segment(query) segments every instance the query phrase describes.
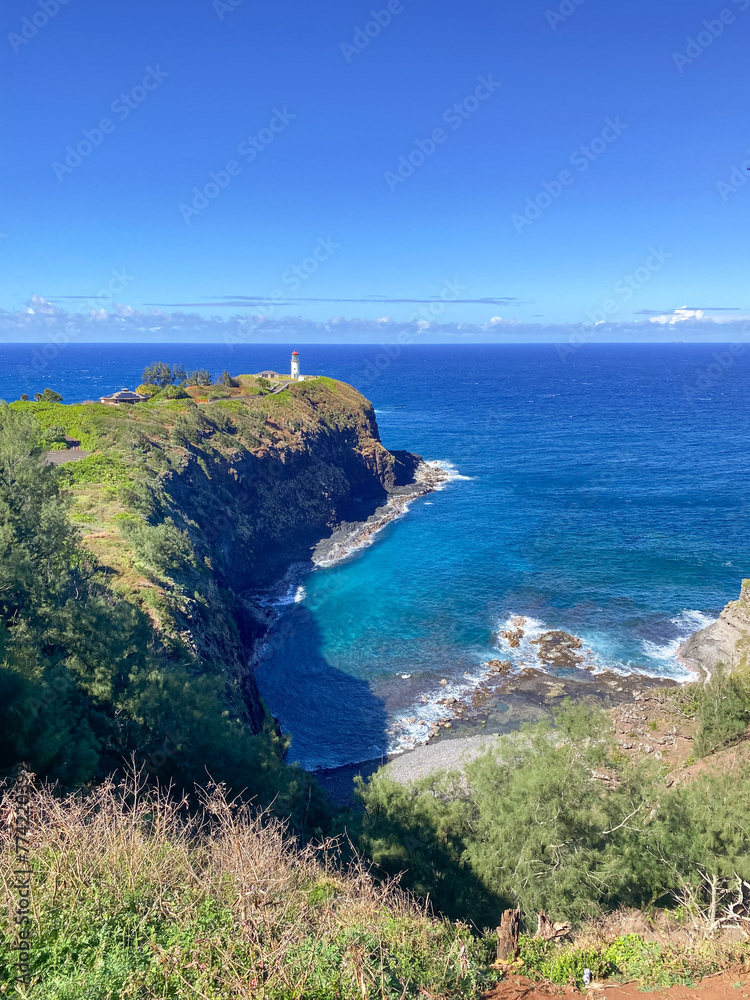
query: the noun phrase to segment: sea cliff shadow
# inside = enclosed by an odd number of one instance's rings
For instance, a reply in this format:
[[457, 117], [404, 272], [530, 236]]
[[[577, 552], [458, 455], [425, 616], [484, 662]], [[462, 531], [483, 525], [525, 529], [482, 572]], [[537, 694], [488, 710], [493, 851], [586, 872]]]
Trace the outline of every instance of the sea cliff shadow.
[[[347, 768], [351, 765], [371, 765], [366, 773], [372, 773], [374, 760], [379, 762], [385, 755], [387, 746], [387, 715], [383, 700], [374, 695], [368, 683], [333, 666], [325, 656], [321, 631], [313, 612], [301, 603], [286, 610], [271, 631], [257, 661], [255, 677], [265, 703], [292, 741], [286, 758], [314, 771]], [[360, 771], [353, 767], [352, 776]]]

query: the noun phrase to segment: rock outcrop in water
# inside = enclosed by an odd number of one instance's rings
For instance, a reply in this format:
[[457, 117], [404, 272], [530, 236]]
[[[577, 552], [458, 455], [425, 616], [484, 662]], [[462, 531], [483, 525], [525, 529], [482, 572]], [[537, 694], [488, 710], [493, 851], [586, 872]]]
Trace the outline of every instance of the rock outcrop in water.
[[581, 649], [583, 644], [581, 638], [559, 630], [544, 632], [538, 639], [531, 640], [531, 644], [538, 645], [537, 658], [543, 665], [559, 668], [574, 668], [580, 666], [584, 661], [585, 657], [576, 651]]
[[695, 633], [684, 643], [679, 652], [681, 657], [703, 671], [712, 672], [720, 662], [732, 670], [747, 667], [750, 659], [750, 580], [744, 580], [740, 598], [728, 604], [717, 621]]

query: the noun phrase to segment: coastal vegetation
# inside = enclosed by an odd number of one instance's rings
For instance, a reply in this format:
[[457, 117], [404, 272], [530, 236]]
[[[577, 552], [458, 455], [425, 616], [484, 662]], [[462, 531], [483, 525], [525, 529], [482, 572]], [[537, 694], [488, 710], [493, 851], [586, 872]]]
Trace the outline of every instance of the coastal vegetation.
[[[479, 999], [495, 981], [518, 972], [553, 983], [583, 987], [585, 969], [598, 980], [639, 980], [643, 986], [687, 984], [723, 968], [747, 966], [747, 946], [714, 936], [729, 904], [739, 916], [735, 878], [746, 878], [747, 846], [742, 829], [748, 813], [747, 778], [738, 781], [739, 797], [724, 780], [717, 791], [707, 782], [666, 794], [656, 817], [641, 816], [637, 826], [656, 828], [637, 843], [632, 835], [616, 839], [606, 865], [596, 845], [607, 833], [591, 827], [592, 809], [574, 826], [568, 814], [556, 829], [562, 838], [572, 830], [580, 843], [546, 848], [535, 832], [542, 795], [521, 806], [513, 795], [496, 802], [491, 819], [499, 828], [484, 829], [487, 857], [500, 848], [499, 862], [513, 861], [520, 875], [507, 871], [486, 925], [446, 917], [431, 897], [420, 898], [384, 872], [382, 850], [376, 866], [344, 837], [303, 839], [278, 816], [228, 796], [223, 785], [208, 784], [193, 800], [154, 785], [143, 771], [130, 770], [117, 783], [102, 781], [86, 793], [61, 796], [48, 786], [31, 791], [29, 841], [35, 911], [31, 971], [36, 983], [28, 995], [44, 999], [204, 996], [210, 1000], [261, 997], [271, 1000], [366, 1000], [367, 996], [395, 1000], [431, 996], [438, 1000]], [[567, 773], [574, 780], [565, 807], [572, 813], [582, 777], [570, 760], [580, 754], [595, 767], [602, 788], [607, 761], [599, 752], [585, 758], [588, 742], [576, 729], [592, 720], [581, 711], [562, 713], [552, 740], [546, 725], [525, 732], [526, 759], [540, 752], [547, 767], [557, 752], [554, 775], [536, 781], [552, 797], [541, 821], [552, 830], [554, 810], [561, 808], [560, 779]], [[461, 873], [451, 845], [422, 799], [418, 824], [404, 794], [399, 845], [415, 853], [399, 861], [408, 878], [425, 849], [435, 861], [442, 847], [445, 885]], [[495, 963], [495, 927], [500, 909], [522, 897], [529, 909], [516, 960], [509, 964]], [[562, 942], [535, 935], [535, 908], [549, 900], [554, 914], [566, 912], [568, 894], [579, 903], [568, 913], [579, 917]], [[620, 890], [619, 899], [641, 903], [641, 911], [591, 905], [604, 878], [622, 887], [633, 870], [640, 874], [634, 897]], [[666, 912], [645, 904], [638, 891], [665, 884], [658, 867], [666, 865], [677, 893]], [[0, 916], [0, 994], [13, 988], [13, 957], [8, 922]], [[0, 825], [0, 880], [9, 893], [15, 861], [11, 828]], [[496, 862], [477, 866], [478, 879], [490, 881], [499, 870]], [[530, 784], [523, 762], [512, 764], [519, 789]], [[502, 844], [514, 819], [532, 832], [527, 844], [521, 829]], [[461, 904], [476, 915], [478, 896], [468, 891]], [[0, 806], [5, 815], [15, 800], [8, 786]], [[487, 758], [476, 765], [495, 779], [495, 765]], [[444, 779], [431, 787], [456, 798]], [[659, 782], [641, 773], [647, 782], [646, 800]], [[642, 863], [632, 856], [636, 847], [648, 852]], [[618, 859], [615, 847], [626, 847], [627, 856]], [[382, 829], [395, 832], [393, 816]]]
[[[86, 796], [57, 797], [44, 789], [32, 795], [30, 837], [36, 912], [31, 973], [39, 982], [28, 995], [44, 1000], [80, 1000], [84, 998], [171, 998], [195, 996], [210, 1000], [262, 997], [272, 1000], [341, 1000], [475, 997], [499, 977], [492, 969], [493, 941], [473, 935], [467, 926], [431, 916], [427, 907], [392, 884], [376, 882], [362, 863], [342, 864], [339, 845], [331, 841], [303, 847], [279, 820], [229, 801], [223, 787], [211, 786], [202, 794], [199, 808], [144, 784], [133, 774], [119, 788], [105, 782]], [[13, 989], [14, 972], [7, 925], [0, 924], [0, 995]], [[0, 826], [0, 879], [7, 888], [12, 882], [13, 854], [8, 828]]]
[[175, 384], [183, 386], [209, 386], [213, 384], [212, 376], [206, 369], [186, 371], [183, 365], [177, 364], [171, 366], [163, 362], [155, 362], [153, 365], [147, 366], [142, 375], [142, 382], [147, 385], [153, 385], [160, 388]]
[[[625, 907], [640, 909], [690, 907], [716, 926], [750, 916], [750, 760], [728, 773], [711, 769], [684, 784], [666, 781], [666, 767], [648, 758], [634, 765], [618, 748], [610, 719], [580, 704], [560, 711], [553, 722], [533, 725], [466, 766], [462, 774], [438, 773], [407, 787], [391, 780], [385, 770], [358, 788], [364, 812], [356, 820], [358, 844], [386, 873], [404, 872], [404, 885], [433, 900], [443, 913], [486, 924], [502, 909], [519, 905], [530, 921], [539, 910], [574, 923]], [[714, 707], [727, 680], [719, 678], [691, 690], [698, 745], [713, 746], [717, 733]], [[750, 707], [750, 691], [737, 684], [738, 704], [721, 719], [744, 717]], [[727, 741], [741, 737], [734, 722], [723, 729]]]
[[[31, 809], [35, 905], [33, 962], [39, 980], [30, 997], [265, 997], [269, 999], [477, 997], [504, 971], [494, 963], [495, 929], [504, 910], [520, 906], [524, 917], [519, 956], [525, 970], [556, 982], [580, 984], [583, 971], [650, 982], [683, 982], [743, 957], [711, 939], [722, 927], [750, 919], [750, 763], [745, 736], [750, 719], [750, 683], [744, 671], [717, 669], [708, 681], [663, 694], [663, 712], [689, 727], [693, 749], [684, 780], [652, 756], [634, 764], [617, 741], [611, 717], [580, 704], [564, 706], [551, 721], [526, 728], [456, 773], [437, 773], [411, 786], [396, 784], [385, 770], [358, 784], [355, 808], [334, 809], [312, 776], [293, 764], [293, 747], [265, 711], [248, 665], [268, 629], [267, 613], [251, 596], [341, 517], [351, 494], [383, 496], [413, 473], [416, 458], [382, 448], [370, 404], [345, 384], [316, 378], [271, 395], [254, 375], [218, 385], [178, 387], [172, 369], [151, 375], [168, 381], [135, 407], [21, 401], [0, 407], [0, 777], [5, 779], [2, 817], [13, 808], [13, 782], [22, 764], [36, 776]], [[702, 945], [669, 944], [623, 928], [618, 913], [666, 914]], [[545, 941], [533, 935], [539, 911], [572, 925], [573, 942]], [[10, 989], [13, 976], [8, 915], [0, 915], [0, 994]], [[0, 876], [10, 899], [13, 841], [9, 824], [0, 824]], [[43, 457], [70, 436], [90, 455], [56, 468]]]
[[[189, 790], [208, 775], [283, 815], [310, 834], [321, 829], [330, 813], [312, 776], [282, 759], [289, 745], [263, 707], [248, 663], [267, 630], [268, 614], [247, 592], [275, 580], [296, 543], [301, 553], [322, 535], [353, 492], [387, 496], [387, 489], [410, 470], [380, 445], [370, 404], [344, 384], [312, 379], [279, 396], [254, 396], [255, 376], [240, 376], [241, 388], [217, 387], [222, 398], [201, 404], [204, 387], [186, 388], [182, 399], [153, 398], [134, 407], [25, 401], [0, 406], [0, 770], [6, 774], [22, 760], [36, 775], [70, 789], [91, 785], [116, 772], [132, 754], [157, 779]], [[89, 455], [59, 468], [45, 464], [43, 453], [72, 436]]]
[[[69, 789], [92, 784], [120, 768], [129, 755], [134, 755], [162, 779], [187, 787], [209, 771], [266, 802], [275, 801], [280, 812], [315, 826], [322, 799], [307, 774], [280, 761], [285, 745], [269, 718], [251, 727], [236, 683], [220, 660], [195, 655], [175, 630], [173, 617], [198, 591], [203, 573], [186, 533], [169, 516], [152, 525], [137, 509], [156, 511], [159, 498], [132, 474], [132, 466], [113, 454], [96, 454], [59, 472], [41, 463], [41, 427], [26, 412], [0, 407], [0, 769], [7, 773], [22, 760], [36, 773]], [[96, 512], [88, 504], [78, 518], [98, 519], [108, 512], [116, 519], [118, 538], [130, 546], [124, 557], [140, 565], [150, 584], [150, 602], [135, 601], [133, 592], [112, 585], [113, 568], [84, 545], [68, 513], [76, 514], [73, 495], [63, 489], [66, 484], [100, 500]], [[173, 584], [157, 591], [154, 583], [170, 573]]]

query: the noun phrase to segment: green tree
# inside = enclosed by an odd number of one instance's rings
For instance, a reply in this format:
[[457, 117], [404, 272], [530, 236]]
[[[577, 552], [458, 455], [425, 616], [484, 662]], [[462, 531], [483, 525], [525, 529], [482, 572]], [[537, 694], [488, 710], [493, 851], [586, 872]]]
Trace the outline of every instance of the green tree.
[[150, 397], [154, 395], [159, 391], [159, 387], [152, 383], [143, 383], [137, 387], [136, 392], [140, 394], [145, 395]]
[[173, 385], [168, 385], [162, 389], [159, 394], [159, 398], [168, 399], [185, 399], [189, 398], [189, 394], [181, 386]]
[[162, 388], [174, 383], [175, 377], [173, 370], [168, 364], [161, 362], [156, 362], [150, 366], [148, 366], [143, 370], [142, 381], [145, 384], [149, 384], [156, 385]]
[[220, 379], [220, 383], [226, 387], [236, 388], [240, 385], [239, 381], [235, 378], [234, 379], [226, 369], [222, 374]]
[[695, 739], [694, 749], [697, 756], [703, 756], [733, 744], [741, 738], [750, 722], [750, 684], [745, 676], [728, 671], [723, 664], [719, 664], [706, 684], [701, 686], [696, 695], [695, 717], [699, 724], [699, 729]]
[[[203, 662], [171, 637], [156, 633], [150, 616], [107, 588], [106, 578], [81, 543], [68, 518], [69, 498], [60, 488], [70, 475], [44, 463], [41, 427], [31, 414], [0, 404], [0, 773], [7, 774], [22, 760], [37, 774], [72, 788], [101, 778], [119, 768], [133, 754], [163, 780], [188, 789], [210, 776], [292, 818], [298, 829], [317, 830], [328, 816], [324, 798], [312, 777], [280, 760], [286, 748], [271, 724], [256, 735], [243, 723], [242, 697], [220, 661]], [[121, 522], [144, 566], [184, 582], [186, 594], [199, 587], [201, 569], [187, 533], [167, 518], [151, 526], [142, 517]]]
[[35, 394], [35, 401], [40, 402], [62, 402], [63, 398], [59, 393], [49, 388], [45, 388], [43, 392]]

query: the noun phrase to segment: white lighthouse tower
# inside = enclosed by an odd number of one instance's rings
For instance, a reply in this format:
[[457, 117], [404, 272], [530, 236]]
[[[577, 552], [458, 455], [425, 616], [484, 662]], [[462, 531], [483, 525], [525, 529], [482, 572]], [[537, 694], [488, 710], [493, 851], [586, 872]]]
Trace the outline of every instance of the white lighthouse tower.
[[297, 381], [301, 380], [300, 378], [299, 355], [295, 349], [291, 356], [291, 379]]

